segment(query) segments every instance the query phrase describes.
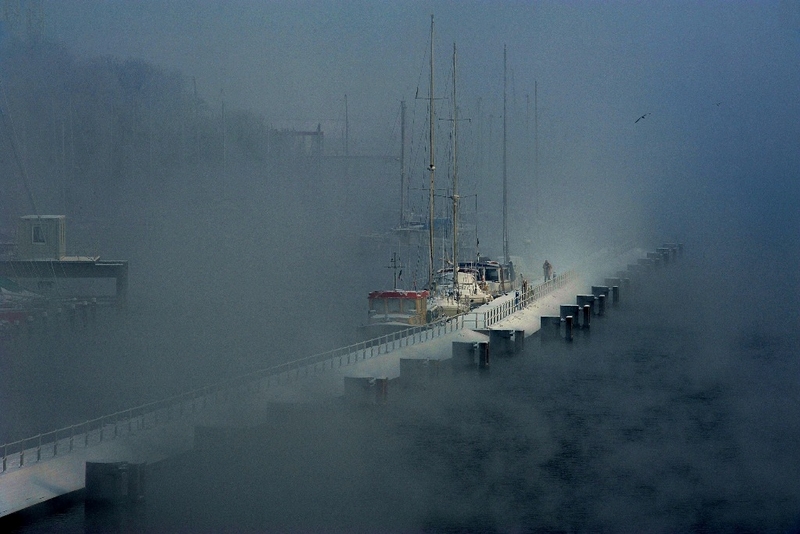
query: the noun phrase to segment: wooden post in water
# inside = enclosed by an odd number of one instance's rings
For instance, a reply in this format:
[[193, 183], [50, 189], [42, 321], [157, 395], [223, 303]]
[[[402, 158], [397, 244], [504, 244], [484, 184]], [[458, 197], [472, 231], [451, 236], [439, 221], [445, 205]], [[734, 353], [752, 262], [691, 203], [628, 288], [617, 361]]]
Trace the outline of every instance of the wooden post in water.
[[480, 371], [488, 372], [490, 363], [490, 344], [487, 342], [478, 342], [478, 367]]
[[565, 318], [565, 341], [569, 342], [573, 341], [573, 316], [570, 315]]

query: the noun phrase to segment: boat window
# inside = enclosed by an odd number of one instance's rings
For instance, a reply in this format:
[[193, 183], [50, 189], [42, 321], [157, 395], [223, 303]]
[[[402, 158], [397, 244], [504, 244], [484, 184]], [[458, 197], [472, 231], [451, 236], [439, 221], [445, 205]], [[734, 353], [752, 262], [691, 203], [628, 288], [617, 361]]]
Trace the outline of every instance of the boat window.
[[387, 303], [388, 313], [397, 313], [402, 312], [402, 299], [387, 299]]
[[499, 269], [494, 268], [490, 269], [485, 269], [485, 277], [486, 281], [491, 282], [499, 282], [500, 278]]
[[452, 271], [448, 272], [438, 273], [435, 278], [435, 282], [438, 286], [449, 285], [453, 285], [453, 275]]
[[45, 244], [45, 236], [42, 225], [33, 225], [32, 228], [32, 242], [38, 244]]
[[384, 313], [383, 299], [369, 299], [369, 311], [377, 313]]

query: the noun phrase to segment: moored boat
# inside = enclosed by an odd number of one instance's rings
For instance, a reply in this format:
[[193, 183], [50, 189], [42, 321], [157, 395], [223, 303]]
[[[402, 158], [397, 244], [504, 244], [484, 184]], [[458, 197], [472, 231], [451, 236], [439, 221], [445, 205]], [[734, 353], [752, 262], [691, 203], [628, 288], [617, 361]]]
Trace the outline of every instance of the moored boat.
[[25, 321], [34, 311], [40, 310], [46, 307], [47, 300], [39, 294], [25, 289], [15, 282], [5, 277], [0, 277], [0, 327]]
[[436, 306], [429, 306], [430, 292], [426, 290], [413, 290], [394, 289], [373, 291], [368, 294], [369, 307], [367, 324], [361, 327], [362, 331], [369, 337], [376, 337], [400, 331], [416, 326], [423, 325], [441, 318], [442, 310]]

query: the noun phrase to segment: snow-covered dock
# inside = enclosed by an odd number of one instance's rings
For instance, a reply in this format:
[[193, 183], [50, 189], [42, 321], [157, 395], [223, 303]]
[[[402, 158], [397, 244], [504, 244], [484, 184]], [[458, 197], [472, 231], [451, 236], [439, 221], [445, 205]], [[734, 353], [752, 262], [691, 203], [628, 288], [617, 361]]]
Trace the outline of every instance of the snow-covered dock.
[[347, 382], [391, 381], [400, 378], [403, 361], [414, 360], [438, 367], [452, 358], [454, 343], [487, 343], [492, 330], [522, 332], [526, 338], [539, 330], [542, 316], [558, 315], [560, 305], [571, 301], [600, 277], [618, 273], [646, 253], [636, 249], [622, 253], [606, 253], [602, 262], [592, 261], [593, 266], [603, 265], [602, 271], [585, 269], [569, 271], [552, 280], [529, 286], [527, 291], [509, 293], [467, 314], [434, 324], [281, 365], [212, 387], [204, 388], [158, 402], [3, 446], [0, 476], [0, 517], [84, 488], [87, 462], [153, 463], [190, 450], [194, 445], [195, 428], [199, 426], [248, 425], [262, 421], [276, 403], [326, 403], [346, 396]]

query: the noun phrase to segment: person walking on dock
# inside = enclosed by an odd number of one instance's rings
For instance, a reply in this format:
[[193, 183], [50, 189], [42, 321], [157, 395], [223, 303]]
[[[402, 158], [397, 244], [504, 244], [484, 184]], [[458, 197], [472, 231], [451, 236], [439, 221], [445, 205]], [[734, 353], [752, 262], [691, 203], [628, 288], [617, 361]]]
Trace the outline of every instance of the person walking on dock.
[[552, 278], [553, 274], [553, 267], [548, 260], [545, 260], [544, 265], [543, 263], [544, 278], [545, 282], [549, 281]]

